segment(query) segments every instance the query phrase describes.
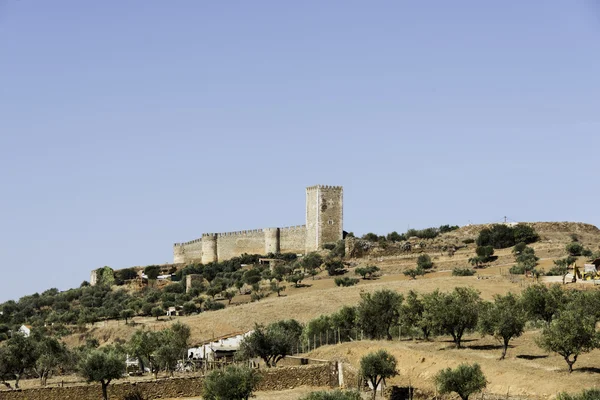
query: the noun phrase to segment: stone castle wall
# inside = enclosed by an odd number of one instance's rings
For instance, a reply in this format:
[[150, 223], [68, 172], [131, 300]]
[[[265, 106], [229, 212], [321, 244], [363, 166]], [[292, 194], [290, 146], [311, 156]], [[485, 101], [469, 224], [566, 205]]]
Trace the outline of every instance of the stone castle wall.
[[259, 229], [242, 231], [211, 234], [205, 234], [199, 239], [184, 243], [178, 243], [174, 245], [174, 263], [200, 262], [205, 264], [210, 262], [226, 260], [244, 254], [293, 253], [303, 253], [305, 249], [306, 227], [302, 225], [292, 227]]
[[281, 253], [290, 253], [303, 254], [305, 250], [305, 245], [307, 232], [306, 229], [306, 225], [300, 225], [298, 226], [280, 228], [280, 245]]
[[316, 185], [306, 189], [306, 225], [280, 228], [270, 228], [221, 233], [211, 233], [203, 234], [202, 238], [183, 243], [176, 243], [173, 248], [175, 264], [195, 262], [207, 263], [226, 260], [244, 254], [293, 253], [299, 254], [319, 250], [323, 244], [336, 242], [343, 238], [343, 189], [339, 186]]

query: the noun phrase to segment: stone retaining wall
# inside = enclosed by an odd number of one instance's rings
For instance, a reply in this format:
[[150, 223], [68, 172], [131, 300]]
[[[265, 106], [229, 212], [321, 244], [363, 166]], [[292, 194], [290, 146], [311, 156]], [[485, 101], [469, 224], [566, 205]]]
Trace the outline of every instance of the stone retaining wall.
[[[304, 385], [327, 387], [337, 384], [337, 372], [334, 365], [330, 364], [323, 365], [311, 365], [299, 367], [293, 367], [277, 368], [261, 370], [263, 377], [257, 390], [268, 391], [289, 389]], [[201, 396], [202, 392], [202, 377], [188, 377], [184, 378], [161, 379], [163, 380], [130, 383], [130, 382], [111, 384], [109, 388], [109, 396], [111, 400], [123, 400], [126, 395], [139, 391], [147, 400], [170, 398]], [[0, 399], [5, 400], [98, 400], [102, 398], [101, 385], [96, 383], [88, 385], [67, 387], [51, 387], [18, 391], [0, 391]]]

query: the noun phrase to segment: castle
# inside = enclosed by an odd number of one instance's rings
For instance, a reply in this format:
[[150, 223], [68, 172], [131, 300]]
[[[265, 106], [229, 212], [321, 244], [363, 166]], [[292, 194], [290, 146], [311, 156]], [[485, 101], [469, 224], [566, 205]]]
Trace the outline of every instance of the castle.
[[339, 186], [316, 185], [306, 188], [306, 224], [292, 227], [272, 228], [257, 229], [223, 233], [204, 233], [201, 238], [183, 243], [175, 243], [173, 248], [175, 264], [194, 262], [208, 263], [226, 260], [244, 254], [293, 253], [306, 253], [320, 249], [325, 243], [335, 243], [343, 238], [343, 188]]

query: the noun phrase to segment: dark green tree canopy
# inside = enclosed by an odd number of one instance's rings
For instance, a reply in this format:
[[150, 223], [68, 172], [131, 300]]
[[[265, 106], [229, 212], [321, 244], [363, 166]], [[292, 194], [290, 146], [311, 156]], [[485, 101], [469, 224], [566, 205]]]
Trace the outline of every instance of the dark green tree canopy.
[[435, 377], [435, 381], [441, 394], [445, 394], [453, 392], [457, 393], [462, 400], [468, 400], [470, 395], [479, 392], [484, 389], [487, 385], [486, 379], [479, 365], [475, 363], [474, 365], [460, 364], [457, 368], [453, 369], [448, 368], [439, 372]]
[[260, 376], [255, 370], [245, 367], [232, 365], [223, 370], [216, 370], [209, 373], [206, 377], [203, 384], [203, 398], [206, 400], [248, 400], [252, 394], [260, 380]]
[[404, 297], [400, 294], [387, 289], [383, 289], [372, 293], [365, 293], [361, 294], [361, 300], [357, 307], [357, 321], [359, 326], [367, 337], [374, 339], [381, 339], [385, 338], [391, 340], [392, 336], [390, 331], [392, 327], [398, 325], [400, 308]]
[[111, 381], [122, 377], [125, 372], [126, 367], [125, 360], [125, 354], [120, 351], [116, 348], [111, 346], [105, 346], [107, 347], [91, 350], [85, 354], [80, 361], [78, 366], [79, 374], [89, 382], [99, 382], [102, 386], [103, 399], [108, 400], [107, 388]]
[[373, 399], [375, 399], [376, 391], [377, 388], [383, 379], [386, 379], [397, 375], [397, 362], [394, 356], [382, 349], [376, 352], [365, 355], [360, 362], [360, 374], [362, 378], [370, 382], [373, 388]]

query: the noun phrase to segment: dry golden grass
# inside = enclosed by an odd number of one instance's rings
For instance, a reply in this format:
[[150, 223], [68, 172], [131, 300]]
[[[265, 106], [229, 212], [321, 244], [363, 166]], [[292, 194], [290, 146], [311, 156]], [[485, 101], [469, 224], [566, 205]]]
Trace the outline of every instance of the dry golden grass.
[[562, 357], [542, 351], [535, 344], [534, 340], [539, 331], [528, 331], [521, 337], [513, 340], [505, 360], [498, 361], [501, 351], [499, 343], [490, 337], [482, 338], [477, 335], [468, 335], [463, 349], [455, 349], [450, 339], [444, 337], [428, 342], [407, 340], [401, 341], [362, 341], [332, 346], [323, 346], [310, 353], [309, 357], [343, 360], [358, 368], [360, 358], [368, 353], [382, 348], [387, 350], [397, 358], [399, 375], [387, 383], [391, 384], [406, 385], [410, 384], [423, 390], [434, 391], [433, 377], [439, 370], [449, 367], [453, 368], [462, 363], [479, 363], [488, 381], [487, 393], [504, 394], [508, 393], [533, 398], [547, 399], [563, 391], [578, 391], [582, 388], [600, 387], [600, 350], [581, 355], [572, 374], [567, 373], [567, 365]]

